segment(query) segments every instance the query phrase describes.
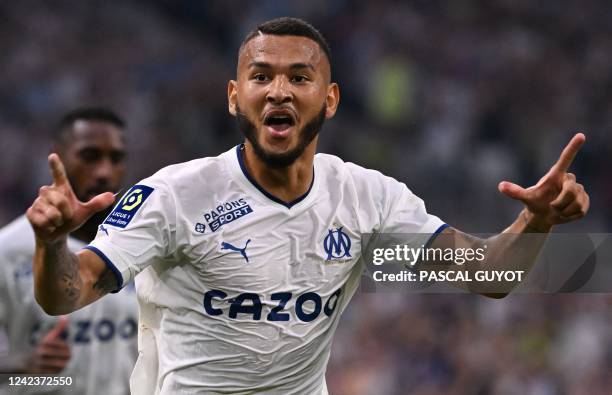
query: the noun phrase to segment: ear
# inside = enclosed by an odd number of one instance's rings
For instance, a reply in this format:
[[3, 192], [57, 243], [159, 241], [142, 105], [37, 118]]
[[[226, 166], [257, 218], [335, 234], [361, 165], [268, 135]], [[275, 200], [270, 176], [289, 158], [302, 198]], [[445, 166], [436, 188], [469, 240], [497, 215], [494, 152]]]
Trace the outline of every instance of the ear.
[[231, 115], [236, 116], [237, 96], [237, 82], [234, 80], [230, 80], [228, 83], [228, 88], [227, 92], [228, 100], [228, 110]]
[[337, 83], [330, 83], [327, 88], [326, 107], [326, 118], [328, 119], [332, 118], [335, 114], [339, 103], [340, 98], [340, 94], [339, 87]]

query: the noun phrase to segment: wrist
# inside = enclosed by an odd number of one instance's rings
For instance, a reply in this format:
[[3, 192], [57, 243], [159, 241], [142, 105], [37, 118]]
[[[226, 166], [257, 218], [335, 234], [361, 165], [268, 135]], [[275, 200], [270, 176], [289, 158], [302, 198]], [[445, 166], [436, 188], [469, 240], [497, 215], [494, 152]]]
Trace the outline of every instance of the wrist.
[[520, 216], [523, 221], [525, 227], [524, 232], [527, 233], [548, 233], [552, 228], [553, 224], [541, 217], [533, 213], [526, 208], [522, 210]]
[[47, 249], [52, 248], [50, 249], [58, 248], [62, 246], [67, 244], [67, 235], [63, 235], [58, 237], [51, 240], [46, 240], [38, 236], [35, 237], [36, 243], [36, 247], [39, 248]]

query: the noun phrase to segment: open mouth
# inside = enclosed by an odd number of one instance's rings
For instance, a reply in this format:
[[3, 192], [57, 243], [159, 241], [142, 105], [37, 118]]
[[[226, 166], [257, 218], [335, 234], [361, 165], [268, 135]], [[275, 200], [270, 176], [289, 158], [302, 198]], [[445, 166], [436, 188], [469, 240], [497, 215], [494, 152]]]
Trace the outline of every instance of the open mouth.
[[264, 120], [264, 125], [268, 127], [269, 130], [275, 134], [283, 134], [290, 128], [295, 125], [295, 120], [292, 114], [288, 111], [272, 111], [267, 114]]

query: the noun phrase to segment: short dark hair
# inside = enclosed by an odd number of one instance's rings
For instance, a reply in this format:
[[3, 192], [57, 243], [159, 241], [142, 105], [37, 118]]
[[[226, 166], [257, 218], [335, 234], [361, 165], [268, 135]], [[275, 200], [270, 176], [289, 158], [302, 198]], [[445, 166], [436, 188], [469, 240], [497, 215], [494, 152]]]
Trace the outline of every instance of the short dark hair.
[[55, 131], [54, 138], [56, 142], [60, 142], [64, 138], [66, 131], [70, 129], [76, 121], [81, 120], [106, 122], [111, 124], [122, 130], [126, 128], [126, 122], [117, 114], [108, 108], [100, 107], [79, 107], [65, 114], [58, 123]]
[[270, 20], [258, 25], [255, 29], [247, 34], [240, 47], [240, 50], [252, 39], [256, 37], [260, 34], [264, 34], [284, 36], [298, 36], [310, 38], [317, 43], [326, 55], [331, 65], [331, 50], [329, 45], [324, 37], [317, 29], [307, 22], [298, 18], [282, 17], [276, 19]]

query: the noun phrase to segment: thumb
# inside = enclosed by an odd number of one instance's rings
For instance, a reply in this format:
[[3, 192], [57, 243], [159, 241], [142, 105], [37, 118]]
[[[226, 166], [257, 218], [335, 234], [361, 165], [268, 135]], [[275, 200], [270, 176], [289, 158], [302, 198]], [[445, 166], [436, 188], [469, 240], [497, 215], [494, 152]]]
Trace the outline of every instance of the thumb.
[[115, 197], [113, 193], [109, 192], [105, 192], [94, 197], [87, 202], [83, 204], [84, 208], [92, 212], [98, 212], [104, 210], [115, 202]]
[[513, 199], [522, 201], [527, 198], [527, 190], [516, 184], [507, 181], [499, 182], [498, 188], [501, 193]]
[[53, 328], [43, 337], [43, 342], [52, 340], [60, 338], [67, 328], [69, 323], [68, 317], [65, 315], [60, 316], [57, 322]]

